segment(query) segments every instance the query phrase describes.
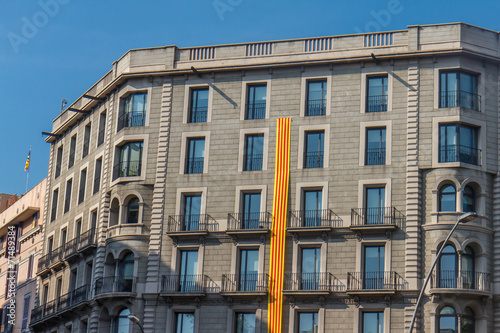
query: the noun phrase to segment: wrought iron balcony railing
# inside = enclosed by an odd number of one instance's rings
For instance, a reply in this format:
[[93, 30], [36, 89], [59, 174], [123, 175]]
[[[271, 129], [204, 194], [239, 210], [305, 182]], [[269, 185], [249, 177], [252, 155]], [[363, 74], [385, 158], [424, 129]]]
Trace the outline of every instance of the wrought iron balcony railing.
[[212, 218], [209, 214], [194, 214], [190, 215], [179, 215], [169, 216], [168, 223], [168, 232], [197, 232], [201, 231], [206, 232], [211, 232], [218, 231], [218, 224], [216, 220]]
[[431, 289], [463, 289], [486, 292], [491, 292], [491, 278], [489, 273], [469, 271], [445, 270], [437, 270], [431, 277]]
[[384, 290], [393, 291], [397, 290], [400, 283], [398, 274], [392, 271], [385, 272], [383, 271], [374, 271], [372, 272], [349, 272], [347, 279], [347, 291], [380, 290]]
[[132, 112], [126, 112], [120, 115], [118, 119], [118, 131], [126, 127], [133, 127], [144, 126], [145, 121], [145, 117], [146, 115], [144, 111], [136, 111]]
[[108, 277], [100, 278], [95, 281], [95, 295], [98, 295], [110, 293], [132, 293], [136, 292], [137, 277], [131, 276], [114, 276], [112, 277]]
[[250, 103], [246, 104], [246, 119], [250, 120], [255, 119], [263, 119], [265, 118], [266, 110], [266, 102], [262, 102], [264, 103]]
[[94, 229], [89, 229], [89, 230], [85, 232], [79, 236], [78, 250], [81, 251], [86, 248], [90, 246], [92, 246], [96, 244], [95, 236], [96, 234], [96, 230]]
[[204, 157], [198, 157], [196, 158], [186, 158], [185, 169], [185, 173], [188, 174], [199, 174], [203, 173], [204, 165]]
[[191, 107], [189, 113], [189, 123], [198, 123], [207, 122], [207, 119], [208, 107]]
[[336, 214], [332, 210], [328, 209], [321, 210], [305, 210], [291, 211], [289, 219], [289, 228], [307, 228], [330, 227], [330, 228], [341, 227], [343, 224], [343, 220]]
[[477, 148], [470, 147], [462, 145], [446, 145], [439, 147], [439, 162], [443, 163], [450, 162], [461, 162], [470, 164], [475, 165], [480, 165], [481, 155], [481, 150]]
[[401, 228], [406, 217], [394, 207], [373, 207], [371, 208], [361, 208], [351, 209], [351, 220], [352, 226], [363, 226], [386, 225], [394, 225]]
[[249, 212], [242, 213], [232, 213], [228, 214], [228, 230], [242, 230], [271, 229], [272, 221], [272, 215], [267, 212], [257, 212], [253, 213]]
[[305, 116], [315, 116], [326, 115], [326, 99], [321, 99], [317, 100], [308, 100], [306, 106], [306, 112]]
[[193, 275], [163, 275], [161, 282], [161, 292], [164, 293], [215, 293], [219, 291], [219, 287], [208, 276], [201, 274], [197, 274]]
[[366, 149], [365, 161], [365, 165], [384, 165], [386, 162], [386, 148], [369, 148], [371, 149]]
[[477, 94], [466, 91], [458, 90], [450, 91], [441, 91], [440, 96], [440, 108], [461, 107], [466, 108], [477, 111], [481, 111], [481, 96]]
[[304, 153], [304, 168], [322, 168], [323, 166], [324, 152], [322, 151], [317, 151], [311, 152], [309, 151]]
[[330, 273], [320, 273], [303, 273], [285, 274], [284, 278], [284, 282], [283, 289], [290, 291], [329, 291], [327, 292], [336, 291], [344, 291], [344, 285]]
[[41, 257], [38, 262], [38, 271], [43, 271], [43, 270], [48, 268], [52, 265], [58, 262], [63, 260], [65, 252], [65, 247], [64, 245], [62, 246], [57, 248], [53, 250], [47, 254]]
[[244, 157], [244, 171], [255, 171], [262, 170], [263, 160], [263, 154], [245, 154]]
[[367, 101], [366, 112], [370, 113], [373, 112], [386, 112], [388, 108], [387, 109], [388, 101], [388, 96], [386, 95], [379, 95], [375, 96], [367, 96]]
[[126, 161], [120, 162], [114, 165], [113, 172], [113, 179], [116, 179], [122, 177], [127, 177], [140, 176], [141, 174], [141, 169], [142, 161], [138, 160], [140, 161]]
[[251, 273], [245, 274], [226, 274], [222, 276], [222, 281], [221, 292], [243, 292], [241, 293], [250, 292], [268, 292], [268, 287], [269, 277], [267, 274]]

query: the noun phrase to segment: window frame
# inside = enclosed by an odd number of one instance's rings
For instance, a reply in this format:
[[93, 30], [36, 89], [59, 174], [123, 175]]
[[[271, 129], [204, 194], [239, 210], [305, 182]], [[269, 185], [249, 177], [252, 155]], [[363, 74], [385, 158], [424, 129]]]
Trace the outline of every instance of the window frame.
[[188, 175], [192, 176], [198, 174], [188, 174], [184, 171], [186, 171], [186, 160], [188, 155], [189, 148], [188, 143], [188, 139], [194, 138], [198, 138], [205, 137], [204, 161], [203, 166], [203, 172], [197, 175], [208, 173], [209, 160], [210, 152], [210, 131], [203, 131], [201, 132], [183, 132], [181, 140], [180, 161], [179, 166], [179, 175]]
[[[480, 88], [480, 81], [481, 73], [471, 71], [457, 68], [450, 68], [446, 69], [440, 69], [438, 76], [438, 108], [453, 108], [457, 107], [479, 112], [482, 112], [481, 101], [482, 96], [479, 92]], [[442, 96], [443, 92], [441, 88], [443, 83], [442, 80], [442, 74], [446, 73], [453, 73], [457, 74], [457, 84], [459, 88], [458, 90], [455, 90], [455, 92], [462, 91], [460, 88], [461, 76], [462, 74], [469, 75], [476, 79], [475, 86], [475, 92], [466, 92], [472, 95], [476, 95], [479, 97], [478, 108], [477, 110], [473, 108], [467, 108], [461, 105], [451, 106], [442, 106]], [[446, 90], [447, 94], [451, 91]]]
[[120, 147], [130, 142], [143, 142], [141, 160], [141, 173], [137, 176], [122, 177], [112, 178], [110, 186], [114, 185], [121, 182], [144, 181], [146, 178], [148, 164], [149, 140], [149, 135], [146, 134], [142, 135], [124, 135], [120, 137], [113, 143], [114, 151], [112, 165], [113, 170], [120, 159]]
[[[240, 110], [240, 121], [261, 121], [269, 118], [270, 114], [271, 90], [271, 75], [262, 73], [262, 75], [254, 74], [250, 75], [246, 75], [242, 77], [241, 93]], [[262, 85], [265, 84], [267, 88], [266, 93], [266, 106], [265, 117], [261, 119], [248, 119], [246, 118], [248, 95], [248, 90], [250, 85]]]
[[[393, 93], [394, 87], [393, 70], [393, 66], [382, 66], [372, 65], [375, 67], [364, 67], [361, 72], [360, 91], [361, 91], [360, 100], [360, 113], [374, 115], [372, 114], [377, 114], [389, 112], [392, 112], [393, 108]], [[381, 112], [368, 112], [367, 109], [368, 85], [368, 77], [379, 77], [381, 76], [387, 76], [388, 81], [387, 84], [387, 111]]]
[[[210, 123], [212, 119], [213, 99], [213, 79], [208, 79], [210, 80], [195, 78], [191, 78], [187, 80], [184, 86], [185, 91], [184, 92], [183, 122], [183, 124], [190, 124], [190, 126], [197, 126], [194, 124], [200, 124]], [[208, 88], [208, 99], [207, 118], [206, 122], [197, 123], [193, 123], [189, 122], [190, 111], [191, 103], [191, 90], [200, 88]]]
[[[359, 162], [359, 166], [370, 167], [376, 167], [379, 165], [392, 165], [392, 120], [388, 120], [386, 121], [378, 121], [360, 122], [360, 135]], [[385, 140], [386, 144], [385, 153], [385, 164], [380, 164], [366, 165], [367, 131], [373, 128], [385, 128], [386, 132], [386, 136]]]
[[[324, 116], [328, 116], [331, 114], [332, 102], [332, 70], [327, 68], [322, 69], [324, 70], [306, 70], [302, 72], [301, 81], [300, 103], [299, 116], [302, 117], [314, 117], [311, 119], [318, 119], [325, 120], [319, 116], [310, 116], [306, 115], [307, 102], [308, 98], [308, 82], [315, 81], [326, 80], [326, 110]], [[319, 117], [321, 118], [314, 118]]]
[[150, 120], [152, 100], [152, 91], [153, 81], [149, 82], [148, 80], [142, 80], [140, 81], [130, 81], [126, 86], [122, 88], [118, 95], [118, 111], [118, 116], [115, 117], [114, 123], [115, 133], [118, 133], [127, 127], [120, 128], [119, 121], [125, 107], [124, 102], [127, 97], [132, 94], [139, 93], [146, 93], [147, 95], [145, 110], [144, 125], [136, 127], [148, 127]]
[[[319, 125], [309, 125], [299, 126], [299, 133], [298, 156], [298, 160], [297, 169], [310, 169], [315, 170], [322, 169], [326, 169], [329, 167], [330, 151], [330, 124], [323, 124]], [[318, 168], [304, 168], [305, 160], [304, 158], [306, 150], [306, 132], [315, 132], [317, 131], [324, 131], [324, 139], [323, 146], [324, 144], [323, 157], [323, 166]]]

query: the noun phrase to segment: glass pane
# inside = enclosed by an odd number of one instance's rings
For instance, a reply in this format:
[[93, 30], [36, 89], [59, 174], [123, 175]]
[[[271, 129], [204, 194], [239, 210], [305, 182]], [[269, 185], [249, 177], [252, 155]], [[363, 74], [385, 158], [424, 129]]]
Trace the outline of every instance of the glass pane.
[[237, 319], [236, 330], [237, 333], [254, 333], [255, 331], [255, 326], [256, 318], [255, 313], [238, 313], [236, 316]]
[[185, 199], [184, 218], [184, 226], [185, 230], [198, 230], [199, 225], [200, 221], [201, 209], [201, 195], [188, 195], [183, 199]]
[[385, 246], [365, 246], [364, 269], [364, 289], [382, 289], [384, 281], [385, 259]]
[[385, 150], [386, 144], [386, 129], [384, 128], [379, 128], [377, 129], [368, 129], [367, 132], [367, 148], [369, 149], [380, 148], [384, 148]]
[[134, 95], [133, 96], [133, 111], [137, 112], [141, 112], [145, 111], [146, 94], [136, 94]]
[[198, 257], [198, 251], [181, 251], [181, 256], [180, 279], [180, 291], [184, 291], [187, 292], [196, 290], [197, 277]]
[[388, 86], [387, 85], [387, 77], [371, 77], [373, 78], [368, 78], [368, 96], [383, 96], [387, 95]]
[[136, 198], [134, 198], [129, 201], [127, 209], [127, 219], [126, 223], [138, 223], [139, 207], [139, 200]]
[[310, 191], [304, 191], [304, 210], [309, 211], [317, 211], [322, 209], [322, 190], [312, 190]]
[[129, 333], [129, 329], [130, 321], [127, 317], [130, 313], [129, 309], [125, 309], [121, 311], [117, 320], [116, 329], [116, 333]]
[[259, 85], [257, 86], [250, 86], [249, 89], [249, 99], [250, 103], [266, 103], [267, 87], [266, 85]]
[[454, 186], [450, 185], [446, 185], [441, 188], [439, 201], [440, 207], [440, 211], [444, 212], [448, 212], [456, 211], [456, 194]]
[[323, 152], [324, 148], [324, 132], [307, 132], [306, 135], [306, 148], [307, 152]]
[[240, 290], [247, 291], [252, 291], [256, 290], [258, 274], [259, 250], [241, 250], [240, 275]]
[[366, 224], [384, 224], [385, 202], [385, 187], [378, 187], [374, 188], [366, 188], [366, 198], [365, 207], [366, 211], [365, 214]]
[[363, 315], [363, 333], [383, 333], [383, 312], [364, 312]]
[[194, 333], [194, 314], [192, 313], [178, 313], [177, 316], [177, 322], [176, 333]]
[[314, 333], [318, 332], [318, 314], [316, 313], [299, 313], [299, 333]]
[[308, 82], [308, 99], [309, 101], [320, 100], [326, 99], [326, 81], [311, 81], [313, 82]]
[[259, 228], [260, 212], [261, 197], [261, 193], [244, 193], [244, 202], [242, 222], [243, 224], [243, 229], [255, 229]]
[[301, 283], [300, 288], [303, 290], [317, 290], [319, 286], [320, 273], [321, 248], [303, 248], [302, 251], [301, 274]]
[[445, 81], [447, 91], [457, 91], [458, 89], [458, 80], [457, 73], [455, 72], [449, 72], [444, 74], [446, 77], [446, 83]]
[[192, 91], [192, 107], [195, 108], [204, 108], [208, 107], [208, 99], [209, 93], [208, 89], [197, 89]]
[[205, 139], [203, 138], [198, 138], [194, 139], [190, 139], [190, 158], [203, 158], [204, 156], [205, 143]]

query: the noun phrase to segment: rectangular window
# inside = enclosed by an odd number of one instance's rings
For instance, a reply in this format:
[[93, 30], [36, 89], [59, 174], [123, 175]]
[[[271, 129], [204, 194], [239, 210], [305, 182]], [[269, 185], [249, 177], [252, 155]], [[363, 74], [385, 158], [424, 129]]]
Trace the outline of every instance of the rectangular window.
[[63, 153], [63, 146], [61, 145], [57, 150], [56, 164], [55, 169], [55, 178], [59, 177], [60, 173], [61, 173], [61, 169]]
[[101, 174], [102, 166], [102, 158], [96, 159], [94, 176], [93, 189], [93, 194], [97, 193], [99, 191], [100, 187]]
[[114, 179], [121, 177], [127, 177], [140, 176], [141, 174], [142, 158], [143, 142], [128, 142], [122, 146], [118, 147], [118, 163], [114, 167]]
[[69, 210], [71, 205], [71, 201], [72, 183], [72, 179], [69, 179], [66, 184], [65, 201], [64, 209], [64, 213], [67, 213]]
[[245, 136], [245, 144], [244, 167], [244, 171], [251, 171], [262, 170], [263, 158], [264, 134], [253, 134]]
[[249, 84], [247, 90], [247, 101], [245, 119], [251, 120], [252, 119], [265, 119], [266, 113], [267, 86], [266, 84]]
[[321, 226], [322, 206], [322, 190], [313, 190], [303, 190], [303, 213], [302, 220], [305, 227]]
[[363, 330], [362, 333], [383, 333], [384, 331], [384, 313], [382, 312], [363, 312], [362, 319]]
[[314, 333], [318, 332], [318, 313], [316, 312], [299, 312], [298, 315], [298, 333]]
[[300, 268], [301, 270], [300, 283], [301, 290], [318, 290], [319, 286], [320, 274], [321, 248], [301, 248], [301, 264]]
[[183, 230], [188, 231], [194, 231], [199, 230], [199, 225], [201, 217], [201, 195], [196, 194], [183, 195], [184, 206], [183, 215], [183, 219], [181, 219], [184, 223]]
[[385, 187], [369, 187], [365, 189], [365, 220], [366, 224], [384, 224], [385, 210]]
[[197, 286], [198, 277], [197, 273], [198, 263], [198, 250], [186, 250], [184, 251], [180, 251], [180, 268], [179, 270], [180, 274], [179, 287], [179, 291], [184, 292], [190, 292], [197, 291], [198, 284]]
[[198, 123], [207, 122], [207, 118], [209, 97], [209, 88], [197, 88], [195, 89], [191, 89], [190, 94], [190, 101], [188, 119], [188, 123]]
[[91, 128], [91, 123], [90, 123], [86, 125], [84, 129], [84, 139], [82, 151], [82, 158], [86, 157], [88, 155], [90, 146]]
[[83, 321], [81, 321], [80, 328], [80, 333], [87, 333], [88, 322], [85, 320]]
[[452, 162], [461, 162], [475, 165], [479, 165], [481, 153], [481, 151], [478, 147], [478, 128], [469, 126], [462, 124], [444, 124], [439, 126], [439, 163]]
[[100, 146], [104, 141], [105, 137], [106, 119], [106, 112], [102, 112], [100, 115], [99, 126], [98, 136], [98, 140], [97, 145]]
[[70, 149], [68, 165], [68, 169], [69, 169], [74, 165], [75, 157], [76, 144], [77, 140], [77, 136], [75, 135], [71, 137], [70, 145]]
[[23, 313], [21, 325], [21, 332], [24, 332], [28, 330], [28, 326], [30, 309], [31, 293], [29, 293], [24, 296]]
[[256, 314], [254, 313], [237, 313], [235, 314], [236, 320], [236, 333], [255, 333], [256, 323]]
[[313, 80], [307, 81], [307, 98], [306, 103], [305, 116], [317, 116], [326, 114], [327, 90], [327, 79], [323, 80]]
[[78, 219], [75, 223], [75, 237], [79, 237], [81, 233], [82, 224], [82, 220], [80, 219]]
[[459, 71], [444, 71], [440, 73], [440, 98], [439, 105], [441, 108], [458, 107], [462, 107], [478, 111], [480, 110], [480, 106], [481, 98], [478, 94], [478, 75], [476, 75]]
[[55, 299], [57, 300], [62, 294], [62, 278], [58, 278], [56, 281], [56, 292]]
[[366, 108], [366, 112], [386, 112], [388, 103], [388, 76], [367, 76], [367, 85]]
[[97, 210], [93, 210], [91, 213], [91, 229], [94, 230], [96, 229], [97, 225]]
[[255, 291], [257, 287], [258, 275], [259, 254], [259, 250], [255, 249], [242, 249], [240, 252], [240, 259], [239, 282], [239, 291]]
[[125, 127], [133, 127], [144, 126], [145, 122], [146, 114], [147, 97], [147, 93], [135, 93], [137, 94], [132, 94], [123, 99], [123, 108], [121, 114], [118, 119], [118, 132]]
[[199, 138], [188, 138], [187, 143], [187, 148], [188, 154], [186, 159], [186, 163], [185, 174], [196, 174], [203, 173], [204, 160], [205, 142], [205, 137]]
[[384, 165], [386, 161], [386, 127], [382, 128], [366, 128], [366, 146], [365, 161], [365, 165]]
[[385, 257], [385, 246], [364, 246], [364, 266], [363, 270], [364, 274], [364, 284], [363, 289], [384, 289]]
[[65, 245], [67, 240], [67, 228], [65, 228], [61, 230], [61, 234], [60, 245], [61, 247]]
[[303, 168], [323, 168], [324, 148], [324, 131], [310, 131], [305, 133], [304, 165]]
[[194, 313], [176, 313], [176, 333], [194, 333]]
[[33, 276], [34, 258], [34, 254], [31, 254], [29, 257], [28, 261], [27, 276], [27, 280], [31, 279]]
[[87, 170], [86, 168], [82, 170], [81, 170], [79, 187], [79, 191], [78, 204], [82, 203], [84, 201], [85, 197], [86, 181], [87, 174]]
[[261, 215], [261, 193], [251, 193], [244, 192], [242, 195], [242, 204], [241, 229], [258, 229]]
[[36, 212], [33, 216], [32, 228], [34, 228], [38, 225], [39, 217], [39, 212]]
[[57, 213], [58, 198], [59, 194], [59, 189], [55, 189], [53, 192], [52, 204], [51, 217], [51, 221], [53, 221], [56, 219]]
[[43, 286], [43, 291], [42, 298], [43, 296], [42, 300], [41, 305], [45, 305], [48, 301], [48, 299], [49, 285], [47, 284]]

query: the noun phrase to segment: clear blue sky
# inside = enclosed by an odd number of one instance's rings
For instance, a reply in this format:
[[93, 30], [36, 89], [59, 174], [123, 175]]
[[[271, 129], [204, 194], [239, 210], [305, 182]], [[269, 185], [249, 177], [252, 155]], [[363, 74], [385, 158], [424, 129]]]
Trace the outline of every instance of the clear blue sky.
[[497, 16], [500, 11], [500, 1], [488, 0], [469, 1], [391, 0], [323, 0], [189, 0], [136, 1], [54, 0], [28, 1], [0, 0], [0, 134], [3, 143], [0, 147], [0, 192], [24, 194], [26, 183], [24, 165], [30, 145], [32, 146], [30, 188], [43, 179], [47, 173], [49, 144], [44, 142], [40, 131], [51, 131], [51, 122], [60, 112], [61, 98], [66, 98], [71, 103], [111, 69], [112, 63], [130, 49], [176, 44], [181, 47], [346, 34], [362, 32], [406, 29], [407, 25], [453, 22], [460, 21], [499, 31], [500, 21]]

